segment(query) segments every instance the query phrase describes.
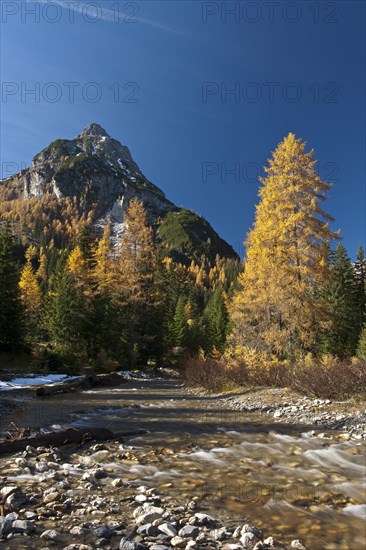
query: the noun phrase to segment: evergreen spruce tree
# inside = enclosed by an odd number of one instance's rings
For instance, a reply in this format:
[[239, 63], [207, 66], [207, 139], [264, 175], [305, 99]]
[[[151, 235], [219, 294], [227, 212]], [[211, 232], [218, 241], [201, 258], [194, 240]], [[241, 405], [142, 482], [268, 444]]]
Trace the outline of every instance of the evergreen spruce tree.
[[362, 360], [366, 362], [366, 325], [365, 325], [362, 330], [358, 344], [357, 351], [357, 357]]
[[331, 185], [320, 179], [316, 170], [312, 152], [305, 153], [305, 144], [291, 133], [278, 146], [265, 169], [267, 176], [260, 179], [263, 185], [259, 192], [260, 202], [257, 206], [255, 224], [247, 239], [245, 270], [239, 277], [241, 288], [235, 295], [232, 306], [233, 336], [235, 343], [258, 347], [281, 356], [295, 354], [299, 350], [310, 349], [314, 344], [324, 316], [324, 307], [320, 300], [316, 298], [315, 289], [329, 277], [328, 258], [328, 242], [335, 237], [327, 225], [331, 218], [319, 207]]
[[85, 353], [85, 326], [86, 322], [83, 296], [76, 282], [75, 277], [70, 273], [65, 264], [59, 266], [52, 282], [46, 302], [43, 322], [51, 341], [62, 355], [78, 357]]
[[22, 340], [21, 313], [21, 306], [18, 282], [19, 278], [19, 272], [18, 265], [14, 256], [14, 240], [9, 225], [5, 225], [0, 228], [0, 350], [8, 352], [13, 352], [20, 348]]
[[78, 234], [77, 239], [77, 247], [79, 247], [89, 268], [93, 262], [94, 252], [94, 246], [95, 246], [93, 237], [91, 232], [90, 225], [84, 224]]
[[161, 329], [160, 333], [161, 343], [161, 349], [162, 355], [169, 356], [172, 349], [175, 345], [175, 337], [172, 330], [173, 324], [173, 319], [177, 303], [179, 296], [185, 292], [184, 285], [181, 283], [179, 275], [176, 269], [176, 265], [170, 257], [164, 257], [161, 250], [159, 249], [160, 257], [157, 265], [156, 278], [156, 282], [161, 303], [160, 312], [162, 322], [160, 323]]
[[325, 333], [323, 344], [324, 351], [342, 358], [351, 356], [355, 354], [360, 330], [357, 324], [357, 319], [358, 315], [354, 290], [354, 273], [351, 261], [344, 246], [340, 243], [334, 252], [331, 257], [331, 280], [325, 287], [324, 295], [326, 299], [331, 321], [331, 326]]
[[187, 322], [186, 347], [190, 352], [197, 353], [201, 348], [205, 349], [206, 340], [205, 337], [205, 333], [203, 323], [203, 315], [205, 300], [205, 295], [208, 290], [200, 285], [194, 284], [189, 291], [188, 300], [185, 310]]
[[185, 304], [184, 297], [180, 296], [176, 305], [175, 312], [173, 317], [171, 326], [172, 340], [175, 347], [184, 347], [186, 343], [187, 327], [187, 321], [185, 315]]
[[361, 244], [358, 249], [357, 258], [355, 263], [353, 267], [354, 277], [354, 289], [356, 313], [356, 324], [359, 336], [366, 322], [366, 260], [364, 250]]
[[209, 353], [214, 348], [223, 353], [225, 347], [227, 336], [229, 329], [229, 316], [227, 307], [224, 299], [222, 287], [218, 286], [214, 292], [205, 310], [204, 317], [206, 340], [206, 348]]

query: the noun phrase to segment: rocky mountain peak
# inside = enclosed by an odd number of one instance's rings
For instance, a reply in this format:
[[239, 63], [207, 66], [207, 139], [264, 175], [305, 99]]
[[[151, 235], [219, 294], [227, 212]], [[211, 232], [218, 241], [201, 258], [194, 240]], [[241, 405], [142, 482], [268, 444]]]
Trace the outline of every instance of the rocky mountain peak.
[[41, 199], [46, 196], [52, 196], [61, 201], [69, 197], [75, 198], [85, 213], [93, 212], [94, 224], [98, 231], [102, 231], [107, 219], [111, 220], [113, 233], [117, 243], [123, 233], [125, 212], [132, 198], [136, 198], [144, 204], [150, 222], [156, 229], [159, 225], [159, 235], [167, 248], [178, 254], [180, 258], [199, 258], [203, 253], [214, 262], [216, 254], [228, 257], [237, 257], [231, 247], [217, 235], [207, 221], [191, 211], [179, 208], [167, 199], [163, 191], [147, 179], [133, 159], [128, 147], [113, 138], [98, 123], [91, 123], [74, 139], [57, 139], [35, 156], [31, 166], [2, 183], [4, 192], [18, 200]]
[[110, 138], [110, 136], [103, 127], [96, 123], [92, 123], [88, 125], [87, 125], [82, 132], [78, 137], [93, 137], [91, 136]]

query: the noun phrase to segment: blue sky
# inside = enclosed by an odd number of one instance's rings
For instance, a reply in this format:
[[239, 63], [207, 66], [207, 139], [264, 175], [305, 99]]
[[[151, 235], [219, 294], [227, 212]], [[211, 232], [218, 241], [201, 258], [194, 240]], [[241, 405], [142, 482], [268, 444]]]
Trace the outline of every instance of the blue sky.
[[135, 1], [121, 2], [108, 1], [28, 2], [2, 0], [1, 66], [2, 91], [1, 112], [1, 156], [3, 177], [12, 169], [29, 165], [33, 156], [55, 138], [73, 138], [90, 122], [98, 122], [114, 137], [130, 148], [134, 158], [147, 177], [165, 191], [168, 198], [205, 216], [217, 231], [243, 255], [242, 242], [253, 221], [259, 183], [257, 177], [277, 143], [290, 131], [304, 139], [319, 161], [319, 174], [334, 184], [325, 208], [335, 219], [334, 228], [339, 229], [352, 258], [365, 237], [365, 3], [361, 1], [286, 1], [268, 2]]

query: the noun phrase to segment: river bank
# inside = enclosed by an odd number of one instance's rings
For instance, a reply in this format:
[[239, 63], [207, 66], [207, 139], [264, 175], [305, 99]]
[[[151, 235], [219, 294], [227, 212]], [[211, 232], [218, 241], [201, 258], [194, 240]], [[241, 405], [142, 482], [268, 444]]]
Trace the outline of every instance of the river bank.
[[[366, 440], [366, 402], [362, 400], [355, 401], [351, 399], [344, 401], [306, 397], [286, 388], [254, 388], [242, 389], [230, 393], [210, 394], [222, 408], [237, 411], [239, 420], [240, 413], [254, 413], [267, 416], [280, 423], [313, 425], [317, 430], [322, 429], [325, 435], [331, 436], [334, 430], [340, 431], [339, 436], [345, 439]], [[189, 389], [194, 394], [204, 396], [206, 392], [196, 389]]]

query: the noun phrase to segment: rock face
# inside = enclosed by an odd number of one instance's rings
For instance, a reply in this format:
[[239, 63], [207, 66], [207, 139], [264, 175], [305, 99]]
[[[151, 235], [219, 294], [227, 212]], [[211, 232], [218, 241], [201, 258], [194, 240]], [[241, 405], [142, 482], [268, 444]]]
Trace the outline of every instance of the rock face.
[[[191, 214], [192, 219], [187, 221], [187, 215], [179, 222], [185, 231], [183, 242], [181, 237], [176, 247], [173, 236], [176, 231], [177, 220], [169, 219], [161, 238], [167, 248], [178, 254], [182, 254], [189, 258], [197, 257], [204, 252], [212, 260], [217, 253], [224, 257], [237, 257], [231, 246], [221, 239], [206, 220], [189, 211], [180, 209], [167, 199], [164, 193], [146, 178], [133, 159], [128, 147], [114, 139], [99, 125], [94, 123], [89, 125], [74, 140], [59, 139], [55, 141], [34, 157], [31, 166], [12, 177], [2, 181], [1, 184], [11, 191], [13, 199], [41, 198], [49, 194], [58, 199], [65, 197], [77, 197], [84, 211], [95, 210], [95, 226], [101, 231], [108, 216], [111, 220], [114, 237], [118, 239], [123, 234], [125, 213], [131, 199], [135, 197], [143, 202], [153, 226], [165, 218], [167, 214], [186, 212]], [[197, 246], [197, 241], [204, 241], [204, 247]], [[186, 246], [184, 239], [191, 245]], [[174, 227], [168, 232], [173, 223]]]
[[97, 124], [90, 124], [73, 140], [59, 139], [55, 141], [34, 157], [30, 168], [11, 178], [12, 185], [16, 188], [20, 198], [26, 199], [32, 197], [40, 198], [45, 194], [51, 193], [58, 198], [69, 196], [84, 196], [86, 207], [96, 203], [99, 213], [105, 214], [110, 212], [117, 222], [123, 222], [123, 212], [127, 208], [129, 200], [135, 196], [144, 202], [152, 218], [160, 216], [175, 209], [174, 204], [167, 200], [163, 192], [147, 180], [133, 160], [128, 148], [109, 136], [105, 130]]

